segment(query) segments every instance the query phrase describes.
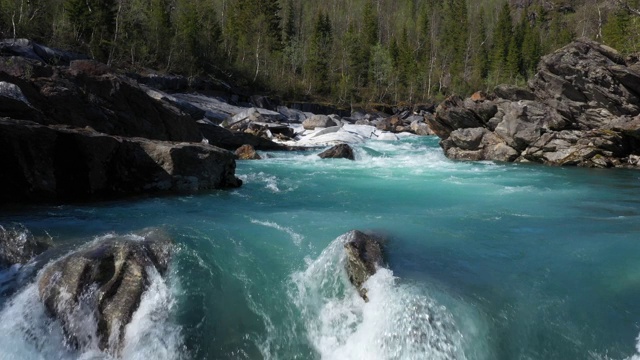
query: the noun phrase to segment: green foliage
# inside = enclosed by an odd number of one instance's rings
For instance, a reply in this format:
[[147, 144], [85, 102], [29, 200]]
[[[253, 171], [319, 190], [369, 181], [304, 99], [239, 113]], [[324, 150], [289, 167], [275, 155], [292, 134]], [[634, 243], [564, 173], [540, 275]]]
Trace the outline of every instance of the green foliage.
[[511, 15], [511, 10], [507, 1], [503, 6], [498, 16], [498, 19], [493, 32], [493, 41], [491, 61], [491, 68], [494, 77], [499, 82], [508, 76], [507, 64], [510, 46], [512, 42], [513, 32], [513, 23]]
[[[603, 41], [626, 54], [640, 51], [640, 17], [612, 4], [611, 0], [528, 0], [526, 8], [511, 6], [509, 0], [333, 0], [319, 1], [273, 0], [0, 0], [0, 34], [4, 37], [27, 37], [50, 45], [87, 53], [98, 59], [125, 68], [151, 68], [188, 75], [218, 76], [237, 85], [271, 90], [284, 96], [304, 99], [315, 98], [347, 104], [357, 102], [424, 102], [456, 93], [463, 95], [479, 89], [490, 89], [498, 83], [521, 83], [534, 74], [537, 63], [542, 55], [565, 45], [577, 36], [584, 36]], [[640, 7], [640, 0], [624, 1], [634, 8]]]
[[[620, 9], [609, 14], [607, 21], [603, 28], [603, 39], [606, 44], [626, 54], [636, 52], [640, 50], [640, 20], [638, 17], [631, 14], [625, 9]], [[633, 6], [637, 6], [637, 3]]]
[[312, 90], [320, 94], [327, 94], [330, 89], [330, 67], [329, 59], [333, 40], [331, 23], [328, 14], [320, 12], [317, 16], [310, 48], [309, 47], [308, 75], [311, 80], [312, 86]]

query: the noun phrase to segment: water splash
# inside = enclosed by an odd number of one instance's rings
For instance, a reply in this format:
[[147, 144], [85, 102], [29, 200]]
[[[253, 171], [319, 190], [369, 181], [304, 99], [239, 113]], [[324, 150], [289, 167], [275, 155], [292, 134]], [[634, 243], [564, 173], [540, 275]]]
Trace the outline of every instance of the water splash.
[[262, 221], [251, 219], [251, 223], [260, 225], [278, 230], [287, 233], [291, 238], [294, 244], [299, 247], [301, 244], [304, 238], [302, 235], [297, 233], [288, 227], [284, 227], [274, 222], [266, 221]]
[[351, 284], [344, 269], [345, 257], [343, 248], [346, 237], [341, 236], [329, 245], [316, 260], [310, 261], [307, 269], [292, 275], [292, 287], [289, 296], [302, 315], [308, 340], [323, 359], [460, 359], [466, 359], [463, 348], [463, 339], [448, 308], [438, 304], [417, 287], [399, 283], [390, 270], [382, 268], [363, 285], [368, 288], [369, 302], [365, 303]]
[[[130, 359], [181, 359], [189, 357], [184, 349], [180, 326], [174, 323], [171, 318], [175, 303], [176, 281], [172, 282], [173, 289], [154, 268], [149, 268], [149, 287], [142, 296], [141, 301], [130, 322], [125, 328], [123, 347], [119, 353], [113, 346], [103, 352], [99, 348], [98, 325], [91, 304], [94, 300], [90, 291], [80, 296], [79, 306], [75, 308], [73, 316], [77, 317], [78, 321], [74, 322], [77, 328], [73, 330], [78, 340], [77, 344], [70, 344], [59, 321], [49, 317], [38, 294], [38, 283], [39, 277], [25, 287], [5, 303], [0, 312], [0, 360], [9, 359], [111, 359], [119, 358]], [[108, 234], [93, 240], [98, 241], [115, 235]], [[130, 240], [140, 239], [138, 235], [129, 235]]]

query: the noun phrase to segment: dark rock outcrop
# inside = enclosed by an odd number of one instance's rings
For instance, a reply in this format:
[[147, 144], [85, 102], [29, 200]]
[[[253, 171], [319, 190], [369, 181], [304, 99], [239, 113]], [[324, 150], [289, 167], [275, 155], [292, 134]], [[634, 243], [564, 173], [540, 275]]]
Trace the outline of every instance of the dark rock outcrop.
[[24, 264], [28, 262], [33, 258], [50, 248], [53, 245], [51, 239], [47, 237], [36, 237], [28, 230], [21, 226], [12, 226], [6, 227], [0, 226], [0, 269], [6, 268], [15, 264]]
[[261, 158], [259, 154], [257, 154], [256, 150], [250, 145], [243, 145], [235, 151], [235, 153], [239, 160], [260, 160]]
[[354, 155], [353, 150], [349, 145], [345, 144], [338, 144], [324, 151], [317, 156], [324, 159], [329, 158], [343, 158], [351, 160], [356, 160]]
[[538, 67], [538, 72], [529, 82], [528, 89], [502, 85], [495, 88], [495, 97], [477, 94], [466, 100], [453, 96], [438, 106], [435, 117], [427, 119], [429, 126], [442, 139], [440, 144], [449, 158], [465, 160], [489, 160], [543, 163], [553, 165], [566, 165], [590, 167], [638, 167], [640, 148], [640, 72], [635, 64], [627, 63], [614, 49], [582, 38], [543, 58]]
[[379, 239], [373, 236], [369, 235], [357, 230], [353, 230], [346, 234], [345, 251], [347, 256], [346, 267], [350, 282], [357, 288], [359, 293], [365, 301], [368, 301], [367, 293], [367, 289], [362, 287], [364, 283], [370, 276], [374, 275], [379, 267], [383, 265], [382, 247]]
[[246, 144], [253, 146], [256, 150], [287, 150], [288, 147], [274, 142], [269, 139], [244, 132], [234, 132], [206, 121], [202, 120], [198, 122], [199, 128], [209, 144], [225, 149], [233, 151]]
[[[67, 67], [56, 67], [45, 65], [37, 61], [21, 57], [0, 57], [0, 80], [19, 89], [28, 107], [4, 109], [0, 105], [0, 117], [9, 117], [21, 120], [30, 120], [45, 125], [67, 125], [79, 128], [90, 127], [99, 132], [111, 135], [134, 137], [142, 137], [155, 140], [200, 142], [202, 137], [194, 120], [169, 102], [162, 99], [153, 99], [133, 80], [116, 74], [105, 65], [91, 60], [75, 60]], [[15, 114], [19, 108], [21, 113]]]
[[165, 192], [191, 192], [199, 190], [240, 186], [241, 182], [235, 176], [235, 154], [203, 143], [179, 143], [156, 141], [140, 138], [129, 138], [106, 135], [90, 129], [75, 129], [62, 126], [46, 126], [27, 121], [0, 119], [0, 166], [3, 170], [0, 174], [0, 201], [81, 201], [144, 193]]
[[[161, 275], [166, 272], [171, 258], [172, 248], [171, 238], [159, 230], [149, 230], [142, 233], [143, 240], [126, 237], [112, 237], [99, 240], [55, 262], [44, 269], [38, 281], [39, 295], [50, 315], [61, 321], [70, 345], [81, 348], [91, 343], [93, 337], [98, 336], [100, 348], [114, 354], [119, 351], [125, 328], [140, 303], [143, 294], [151, 282], [150, 271], [156, 271]], [[87, 333], [88, 327], [82, 325], [87, 322], [87, 316], [94, 316], [97, 325], [96, 334]]]
[[7, 56], [17, 56], [26, 58], [40, 62], [44, 64], [57, 65], [68, 65], [72, 60], [87, 59], [89, 58], [85, 55], [84, 55], [47, 47], [26, 39], [5, 39], [0, 41], [0, 55]]
[[[191, 192], [199, 190], [240, 186], [241, 182], [234, 176], [235, 159], [233, 154], [208, 144], [196, 119], [203, 117], [206, 112], [186, 102], [162, 94], [116, 73], [106, 65], [92, 60], [80, 59], [50, 50], [38, 50], [37, 44], [20, 41], [9, 45], [0, 41], [0, 108], [0, 187], [0, 202], [39, 201], [82, 201], [153, 192]], [[244, 139], [239, 146], [251, 142]], [[60, 58], [53, 62], [51, 57]]]

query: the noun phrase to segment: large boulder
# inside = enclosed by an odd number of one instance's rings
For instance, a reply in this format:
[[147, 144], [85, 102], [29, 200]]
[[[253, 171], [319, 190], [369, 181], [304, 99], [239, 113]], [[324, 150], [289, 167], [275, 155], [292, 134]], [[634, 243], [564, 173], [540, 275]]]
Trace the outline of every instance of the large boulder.
[[344, 248], [346, 253], [346, 268], [350, 281], [357, 289], [359, 293], [365, 301], [368, 301], [367, 290], [363, 285], [367, 279], [376, 273], [377, 269], [383, 265], [383, 257], [380, 239], [374, 236], [366, 234], [357, 230], [353, 230], [344, 235], [346, 236]]
[[335, 121], [328, 116], [324, 115], [314, 115], [309, 118], [304, 120], [302, 124], [305, 130], [313, 130], [318, 127], [326, 128], [338, 125]]
[[227, 151], [204, 143], [180, 143], [153, 141], [147, 139], [117, 137], [99, 133], [91, 129], [74, 129], [58, 126], [46, 126], [27, 121], [0, 119], [0, 164], [2, 170], [0, 174], [0, 201], [74, 201], [106, 198], [144, 193], [171, 192], [193, 192], [199, 190], [240, 186], [241, 181], [235, 177], [235, 155]]
[[[153, 229], [131, 236], [110, 236], [101, 238], [81, 249], [54, 262], [43, 270], [38, 281], [39, 294], [49, 314], [60, 321], [66, 334], [69, 345], [82, 348], [92, 343], [94, 336], [98, 337], [99, 348], [116, 355], [121, 348], [126, 326], [130, 321], [151, 281], [151, 272], [156, 272], [162, 275], [167, 271], [172, 253], [172, 240], [160, 230]], [[98, 326], [94, 333], [90, 332], [91, 327], [85, 325], [91, 320]]]
[[0, 226], [0, 269], [6, 268], [15, 264], [24, 264], [28, 262], [33, 258], [50, 248], [52, 244], [51, 239], [47, 237], [36, 237], [28, 230], [22, 226], [16, 225], [6, 227]]
[[624, 59], [614, 50], [604, 45], [585, 39], [580, 39], [549, 55], [542, 58], [536, 75], [530, 80], [528, 89], [504, 85], [496, 87], [495, 96], [475, 95], [464, 101], [455, 96], [444, 101], [438, 108], [435, 117], [427, 120], [431, 128], [441, 139], [441, 145], [449, 158], [470, 160], [524, 161], [566, 166], [605, 167], [638, 167], [636, 156], [640, 151], [640, 69], [632, 64], [626, 64]]
[[353, 149], [349, 145], [345, 144], [338, 144], [324, 151], [317, 156], [324, 159], [329, 158], [343, 158], [351, 160], [355, 160]]
[[105, 65], [91, 60], [74, 60], [69, 67], [55, 67], [22, 57], [0, 57], [0, 82], [11, 84], [12, 94], [20, 94], [13, 97], [34, 110], [27, 111], [22, 106], [22, 114], [16, 115], [16, 108], [0, 106], [0, 116], [34, 121], [44, 125], [67, 125], [79, 128], [89, 127], [105, 134], [132, 137], [142, 137], [155, 140], [200, 142], [202, 137], [194, 120], [187, 114], [165, 99], [151, 97], [144, 88], [131, 79], [117, 74]]

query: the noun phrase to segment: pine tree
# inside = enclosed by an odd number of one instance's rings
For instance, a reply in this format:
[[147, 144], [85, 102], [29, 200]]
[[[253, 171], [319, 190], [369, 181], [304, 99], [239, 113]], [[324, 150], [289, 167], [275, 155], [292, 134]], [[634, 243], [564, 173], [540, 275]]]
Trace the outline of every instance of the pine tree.
[[444, 56], [444, 60], [448, 67], [453, 82], [452, 87], [457, 88], [461, 87], [466, 80], [465, 75], [465, 68], [468, 52], [468, 41], [469, 37], [468, 28], [468, 20], [466, 0], [447, 0], [446, 5], [444, 9], [445, 13], [443, 26], [442, 43]]
[[628, 52], [629, 48], [629, 36], [631, 20], [629, 12], [623, 9], [612, 12], [607, 18], [607, 22], [603, 28], [603, 39], [606, 44], [622, 52]]
[[498, 19], [493, 32], [493, 41], [491, 61], [491, 68], [495, 82], [500, 82], [505, 75], [506, 65], [513, 32], [511, 12], [508, 1], [503, 6], [498, 16]]
[[289, 0], [287, 3], [287, 10], [285, 22], [283, 32], [284, 30], [284, 41], [287, 46], [291, 46], [297, 34], [295, 15], [295, 9], [294, 5], [293, 0]]
[[540, 31], [537, 20], [531, 23], [528, 18], [523, 19], [525, 23], [524, 31], [521, 54], [522, 54], [522, 69], [523, 73], [527, 78], [534, 72], [542, 54], [541, 49]]
[[370, 46], [375, 46], [378, 42], [379, 23], [377, 11], [374, 7], [373, 0], [367, 0], [364, 8], [363, 15], [363, 21], [364, 25], [363, 32], [363, 39], [365, 43]]
[[477, 46], [473, 59], [473, 73], [472, 80], [474, 88], [480, 89], [484, 81], [487, 77], [489, 70], [489, 56], [487, 40], [487, 31], [485, 21], [485, 16], [484, 9], [481, 7], [478, 17], [478, 24], [473, 41]]
[[331, 22], [328, 14], [320, 12], [317, 16], [310, 47], [309, 64], [308, 74], [314, 89], [321, 94], [327, 94], [330, 90], [329, 58], [333, 39]]

